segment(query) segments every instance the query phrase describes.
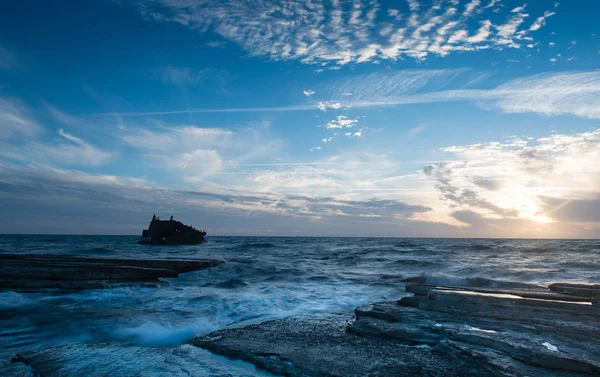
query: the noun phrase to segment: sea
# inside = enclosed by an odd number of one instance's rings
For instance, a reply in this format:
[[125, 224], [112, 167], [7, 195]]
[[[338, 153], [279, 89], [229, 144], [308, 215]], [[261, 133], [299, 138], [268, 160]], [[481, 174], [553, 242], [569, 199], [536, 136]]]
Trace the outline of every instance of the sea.
[[[415, 281], [433, 284], [503, 288], [544, 286], [555, 282], [600, 283], [600, 240], [450, 239], [396, 238], [220, 237], [207, 237], [207, 242], [199, 245], [155, 246], [137, 244], [139, 236], [104, 236], [4, 235], [0, 238], [0, 253], [34, 253], [133, 258], [220, 258], [226, 262], [216, 267], [181, 274], [178, 278], [164, 279], [169, 284], [161, 287], [123, 287], [66, 293], [19, 293], [0, 290], [0, 359], [27, 350], [36, 350], [66, 344], [115, 343], [139, 347], [177, 347], [192, 338], [229, 326], [237, 326], [290, 316], [335, 313], [351, 313], [357, 306], [373, 302], [396, 300], [406, 295], [403, 288], [407, 282]], [[232, 370], [234, 361], [224, 359], [212, 365], [226, 374]]]

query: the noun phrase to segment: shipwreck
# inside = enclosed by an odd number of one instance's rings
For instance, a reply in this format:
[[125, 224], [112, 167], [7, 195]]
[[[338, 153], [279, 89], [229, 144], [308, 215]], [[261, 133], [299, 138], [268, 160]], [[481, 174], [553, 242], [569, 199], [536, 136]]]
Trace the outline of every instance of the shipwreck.
[[163, 245], [190, 244], [198, 244], [204, 242], [206, 233], [204, 230], [199, 230], [175, 220], [174, 220], [172, 215], [170, 220], [160, 220], [160, 218], [154, 215], [147, 230], [143, 230], [142, 235], [138, 244]]

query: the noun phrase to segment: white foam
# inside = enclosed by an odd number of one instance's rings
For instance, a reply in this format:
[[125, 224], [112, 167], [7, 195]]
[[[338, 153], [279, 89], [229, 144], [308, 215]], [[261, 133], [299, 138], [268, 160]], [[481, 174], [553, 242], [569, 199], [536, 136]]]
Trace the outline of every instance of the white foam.
[[115, 335], [123, 340], [133, 341], [138, 345], [152, 347], [169, 347], [176, 346], [196, 336], [206, 334], [217, 329], [216, 325], [205, 322], [199, 322], [183, 326], [177, 327], [169, 325], [152, 322], [146, 322], [137, 326], [129, 328], [123, 328], [116, 331]]
[[470, 326], [467, 326], [467, 327], [469, 330], [482, 332], [489, 333], [497, 333], [497, 331], [493, 330], [482, 329]]
[[546, 347], [548, 350], [556, 352], [558, 351], [558, 348], [550, 343], [549, 342], [545, 342], [541, 344]]

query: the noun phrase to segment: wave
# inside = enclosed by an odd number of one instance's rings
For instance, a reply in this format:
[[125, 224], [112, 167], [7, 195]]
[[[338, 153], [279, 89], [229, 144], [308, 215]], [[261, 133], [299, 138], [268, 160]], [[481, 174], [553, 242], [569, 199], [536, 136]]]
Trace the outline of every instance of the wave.
[[462, 245], [454, 245], [450, 247], [455, 250], [466, 251], [485, 251], [492, 250], [496, 249], [496, 247], [488, 245], [466, 245], [468, 246]]
[[230, 250], [237, 253], [250, 252], [258, 250], [256, 249], [263, 250], [268, 250], [278, 248], [283, 248], [287, 247], [278, 245], [268, 242], [252, 242], [240, 244], [233, 246]]
[[232, 289], [242, 287], [248, 285], [242, 280], [237, 278], [233, 278], [219, 283], [214, 286], [220, 288]]
[[396, 260], [391, 263], [393, 265], [405, 266], [410, 267], [427, 267], [440, 266], [440, 263], [438, 262], [422, 260], [410, 259], [399, 259], [401, 260]]
[[393, 245], [394, 247], [401, 248], [411, 248], [422, 247], [423, 245], [423, 244], [412, 241], [403, 241]]
[[35, 302], [23, 295], [15, 292], [9, 291], [4, 292], [0, 292], [0, 310], [13, 310], [28, 306]]
[[84, 252], [101, 253], [117, 253], [117, 251], [105, 248], [99, 247], [95, 247], [93, 248], [92, 248], [84, 250]]
[[262, 243], [246, 243], [240, 246], [243, 246], [241, 247], [258, 248], [271, 248], [280, 247], [277, 245], [272, 243], [266, 242]]
[[526, 248], [525, 247], [524, 252], [529, 253], [547, 253], [556, 251], [556, 248], [551, 246], [540, 246], [538, 247]]
[[466, 287], [491, 288], [539, 288], [539, 285], [521, 282], [495, 279], [480, 276], [460, 277], [443, 274], [424, 274], [420, 276], [425, 283], [431, 285]]
[[600, 268], [600, 263], [598, 262], [584, 261], [575, 261], [571, 262], [565, 262], [560, 264], [560, 265], [565, 267], [582, 268]]

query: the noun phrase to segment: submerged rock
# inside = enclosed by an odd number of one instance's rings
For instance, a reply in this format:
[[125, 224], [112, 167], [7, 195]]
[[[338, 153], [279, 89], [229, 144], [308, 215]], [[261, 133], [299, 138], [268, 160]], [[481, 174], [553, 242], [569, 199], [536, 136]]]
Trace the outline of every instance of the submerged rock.
[[416, 295], [394, 302], [375, 303], [356, 308], [354, 319], [337, 316], [317, 318], [288, 318], [240, 328], [221, 330], [193, 340], [193, 344], [225, 356], [248, 361], [273, 372], [290, 376], [521, 376], [539, 377], [600, 375], [600, 312], [592, 304], [591, 299], [572, 296], [565, 290], [559, 293], [541, 288], [537, 290], [477, 289], [412, 285], [406, 289]]

